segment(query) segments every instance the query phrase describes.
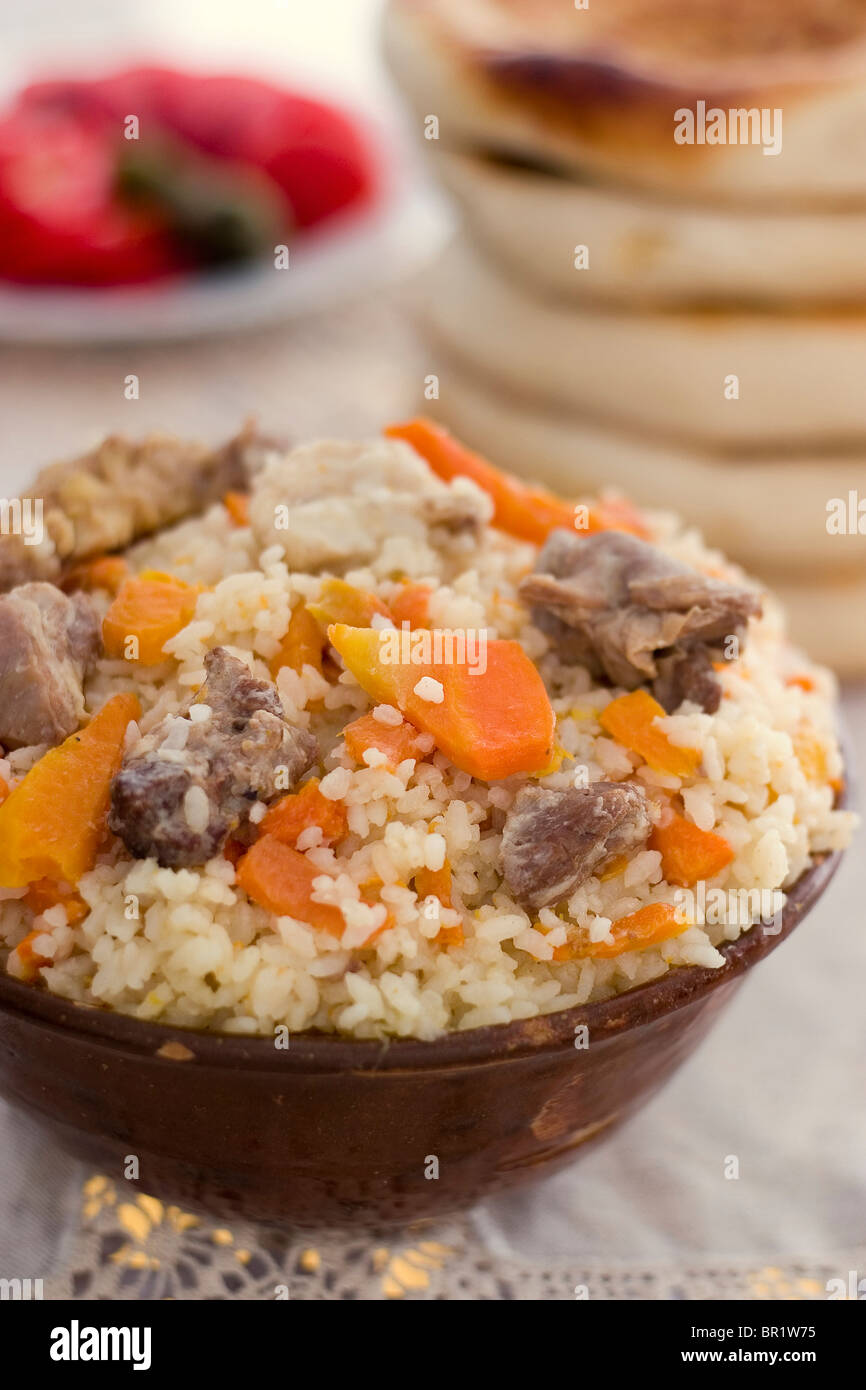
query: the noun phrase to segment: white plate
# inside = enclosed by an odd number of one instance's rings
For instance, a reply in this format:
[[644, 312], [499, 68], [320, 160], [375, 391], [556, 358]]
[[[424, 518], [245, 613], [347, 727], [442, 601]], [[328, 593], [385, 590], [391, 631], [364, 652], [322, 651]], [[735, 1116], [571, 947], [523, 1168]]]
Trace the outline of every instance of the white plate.
[[204, 275], [161, 285], [99, 290], [18, 287], [0, 284], [0, 341], [37, 344], [107, 344], [177, 340], [262, 327], [345, 302], [408, 277], [439, 250], [449, 234], [451, 218], [443, 202], [431, 190], [395, 179], [393, 189], [374, 207], [290, 245], [290, 268], [278, 270], [270, 263], [216, 275]]

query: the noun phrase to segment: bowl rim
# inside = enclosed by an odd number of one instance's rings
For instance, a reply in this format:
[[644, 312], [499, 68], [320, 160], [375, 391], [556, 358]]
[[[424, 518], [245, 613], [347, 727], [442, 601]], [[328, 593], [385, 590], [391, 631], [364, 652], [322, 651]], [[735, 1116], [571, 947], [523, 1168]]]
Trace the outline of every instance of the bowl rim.
[[607, 999], [521, 1020], [446, 1033], [430, 1041], [412, 1038], [375, 1040], [353, 1039], [336, 1034], [309, 1032], [290, 1034], [288, 1048], [276, 1048], [272, 1036], [228, 1034], [142, 1020], [114, 1010], [73, 1001], [4, 974], [0, 978], [0, 1024], [7, 1014], [56, 1034], [58, 1042], [71, 1033], [97, 1047], [145, 1058], [168, 1067], [187, 1061], [209, 1068], [281, 1074], [425, 1072], [494, 1064], [577, 1049], [576, 1028], [586, 1026], [590, 1040], [599, 1040], [626, 1030], [647, 1025], [736, 981], [791, 933], [825, 891], [841, 862], [843, 850], [820, 854], [788, 890], [779, 930], [770, 932], [759, 922], [719, 948], [726, 961], [723, 967], [677, 966], [655, 979]]

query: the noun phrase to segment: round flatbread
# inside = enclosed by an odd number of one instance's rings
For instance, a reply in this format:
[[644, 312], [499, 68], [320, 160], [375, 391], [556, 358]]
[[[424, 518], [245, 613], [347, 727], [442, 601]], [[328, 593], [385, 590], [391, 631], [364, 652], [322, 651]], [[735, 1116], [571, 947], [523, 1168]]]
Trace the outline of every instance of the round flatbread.
[[504, 153], [598, 179], [714, 200], [784, 200], [795, 206], [866, 200], [866, 5], [860, 0], [729, 0], [606, 0], [579, 8], [570, 0], [392, 0], [386, 23], [386, 49], [392, 68], [421, 118], [436, 116], [441, 139], [451, 146]]
[[862, 395], [866, 372], [866, 309], [785, 314], [709, 311], [630, 312], [588, 305], [577, 307], [534, 294], [506, 276], [464, 239], [455, 243], [427, 274], [420, 295], [419, 312], [433, 340], [506, 389], [607, 424], [653, 435], [660, 441], [733, 451], [775, 450], [801, 456], [808, 451], [866, 452], [866, 412]]
[[452, 359], [442, 358], [435, 363], [440, 395], [438, 401], [424, 401], [424, 407], [499, 467], [540, 480], [564, 496], [581, 496], [611, 487], [622, 491], [643, 507], [675, 511], [700, 528], [708, 541], [748, 568], [790, 581], [807, 575], [826, 582], [866, 582], [866, 535], [829, 533], [828, 503], [833, 499], [866, 498], [866, 457], [792, 461], [783, 457], [771, 461], [754, 458], [737, 463], [700, 453], [660, 446], [641, 437], [607, 429], [575, 417], [539, 409], [517, 397], [496, 391]]
[[798, 583], [790, 582], [774, 583], [774, 590], [787, 614], [789, 630], [792, 640], [815, 660], [832, 668], [840, 677], [855, 678], [866, 677], [866, 578], [853, 576], [846, 580]]
[[508, 268], [542, 291], [578, 302], [594, 300], [649, 307], [702, 307], [709, 303], [748, 307], [866, 302], [866, 210], [777, 212], [682, 203], [631, 189], [578, 182], [501, 160], [454, 152], [433, 142], [429, 146], [435, 169], [460, 206], [475, 238]]

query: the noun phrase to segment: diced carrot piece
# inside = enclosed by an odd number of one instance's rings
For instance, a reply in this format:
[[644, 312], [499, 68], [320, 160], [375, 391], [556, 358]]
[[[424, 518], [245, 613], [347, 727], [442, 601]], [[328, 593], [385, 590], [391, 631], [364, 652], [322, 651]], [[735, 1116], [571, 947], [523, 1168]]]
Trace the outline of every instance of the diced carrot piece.
[[237, 866], [237, 883], [251, 899], [275, 915], [287, 915], [326, 931], [339, 938], [345, 929], [345, 922], [341, 911], [336, 907], [316, 902], [312, 896], [314, 880], [322, 874], [304, 855], [270, 835], [265, 835], [253, 845]]
[[247, 527], [249, 523], [249, 495], [243, 492], [235, 491], [228, 491], [223, 498], [223, 502], [233, 524], [238, 527]]
[[128, 724], [140, 716], [139, 700], [132, 694], [118, 694], [109, 700], [86, 727], [43, 756], [0, 806], [0, 886], [21, 887], [43, 878], [62, 880], [74, 886], [93, 865], [107, 830], [111, 782], [120, 766]]
[[[381, 905], [380, 891], [383, 886], [383, 880], [376, 876], [362, 883], [361, 901], [370, 906]], [[363, 944], [364, 948], [370, 947], [381, 936], [396, 925], [396, 920], [392, 912], [386, 908], [386, 917], [382, 925], [374, 930], [366, 939]]]
[[458, 477], [468, 477], [492, 498], [494, 504], [493, 525], [518, 538], [542, 544], [551, 530], [561, 527], [572, 529], [574, 522], [574, 507], [541, 488], [531, 488], [513, 477], [500, 471], [479, 455], [470, 450], [445, 430], [428, 420], [419, 418], [405, 423], [387, 426], [385, 436], [406, 441], [422, 456], [441, 480], [448, 482]]
[[436, 944], [444, 947], [457, 946], [463, 946], [465, 943], [465, 937], [463, 925], [459, 923], [453, 926], [442, 926], [435, 939]]
[[685, 931], [689, 924], [677, 918], [677, 908], [667, 903], [650, 903], [613, 923], [611, 930], [612, 942], [584, 942], [575, 947], [576, 958], [612, 958], [630, 951], [641, 950], [678, 935]]
[[655, 826], [648, 841], [648, 848], [661, 853], [664, 876], [669, 883], [685, 886], [714, 877], [732, 862], [735, 853], [728, 841], [716, 833], [703, 830], [677, 813], [672, 813], [669, 820]]
[[416, 894], [422, 899], [431, 896], [436, 896], [445, 907], [451, 908], [451, 891], [452, 875], [450, 865], [446, 862], [440, 870], [431, 870], [423, 867], [417, 871], [414, 877]]
[[[452, 908], [451, 889], [452, 875], [450, 865], [446, 862], [440, 870], [419, 869], [414, 876], [415, 890], [420, 900], [431, 896], [437, 897], [444, 907]], [[436, 944], [445, 947], [463, 945], [466, 940], [461, 922], [453, 926], [442, 926], [434, 939]]]
[[50, 958], [43, 956], [34, 950], [33, 942], [44, 933], [38, 930], [33, 930], [16, 946], [10, 954], [10, 974], [27, 983], [31, 983], [37, 979], [40, 970], [44, 967], [51, 964]]
[[404, 622], [408, 623], [411, 629], [430, 627], [429, 610], [429, 601], [433, 591], [428, 585], [407, 583], [389, 605], [392, 618], [396, 626], [400, 627]]
[[[447, 483], [458, 477], [469, 478], [492, 498], [494, 506], [493, 525], [520, 539], [542, 544], [553, 529], [559, 528], [574, 529], [578, 514], [574, 506], [541, 487], [528, 485], [515, 477], [501, 471], [457, 440], [447, 431], [425, 418], [416, 418], [405, 423], [390, 425], [384, 431], [386, 437], [400, 439], [410, 444], [426, 461], [435, 474]], [[647, 534], [635, 512], [626, 503], [612, 500], [588, 511], [583, 534], [600, 529], [636, 530], [635, 518], [642, 528], [637, 534]]]
[[74, 889], [69, 886], [44, 877], [30, 884], [24, 901], [36, 916], [57, 905], [61, 905], [65, 908], [68, 922], [74, 924], [86, 917], [89, 911], [88, 906]]
[[599, 715], [600, 725], [622, 746], [640, 755], [652, 769], [680, 777], [693, 776], [702, 761], [699, 750], [676, 746], [655, 723], [656, 718], [667, 716], [664, 708], [644, 690], [637, 690], [612, 701]]
[[[187, 584], [171, 575], [152, 571], [147, 571], [126, 581], [111, 605], [103, 621], [103, 636], [106, 654], [113, 658], [137, 659], [142, 665], [156, 665], [166, 660], [164, 645], [192, 620], [201, 588]], [[129, 648], [127, 644], [130, 638], [135, 639], [135, 647]], [[137, 657], [128, 655], [137, 649]]]
[[[314, 880], [322, 875], [304, 855], [270, 835], [265, 835], [252, 846], [237, 866], [237, 883], [249, 897], [274, 915], [288, 915], [341, 939], [345, 928], [345, 920], [339, 908], [317, 902], [312, 897]], [[374, 930], [363, 944], [367, 947], [379, 936], [395, 924], [393, 916], [389, 913], [381, 927]], [[361, 896], [368, 905], [376, 905], [371, 895]]]
[[327, 799], [319, 790], [319, 779], [311, 779], [303, 785], [299, 791], [286, 796], [271, 807], [259, 825], [262, 835], [272, 835], [283, 843], [295, 847], [299, 836], [306, 829], [317, 825], [322, 831], [324, 844], [333, 844], [344, 838], [348, 831], [347, 811], [344, 802]]
[[67, 914], [67, 920], [70, 925], [74, 925], [83, 920], [89, 913], [90, 909], [86, 903], [77, 894], [69, 899], [65, 900], [64, 904]]
[[277, 652], [270, 662], [269, 669], [274, 680], [283, 667], [287, 666], [298, 674], [302, 674], [304, 665], [310, 665], [322, 675], [324, 639], [321, 627], [304, 603], [299, 603], [292, 612], [287, 631]]
[[66, 592], [81, 590], [88, 592], [103, 590], [113, 595], [117, 594], [121, 586], [129, 576], [129, 566], [121, 556], [102, 556], [75, 566], [64, 575], [61, 588]]
[[[329, 639], [359, 683], [375, 701], [396, 705], [415, 726], [432, 735], [437, 747], [460, 769], [488, 782], [523, 772], [537, 772], [551, 761], [556, 721], [545, 686], [534, 664], [517, 641], [495, 640], [486, 643], [486, 667], [472, 667], [466, 662], [405, 662], [401, 656], [401, 633], [337, 625], [328, 628]], [[429, 677], [440, 685], [442, 698], [438, 702], [416, 692], [422, 678]]]
[[399, 725], [386, 724], [375, 718], [372, 713], [368, 713], [346, 726], [343, 731], [346, 747], [357, 763], [364, 764], [363, 754], [372, 747], [385, 755], [392, 770], [407, 758], [418, 758], [417, 740], [419, 731], [404, 718]]
[[816, 687], [814, 679], [808, 675], [794, 675], [788, 677], [784, 683], [788, 686], [797, 686], [808, 693], [814, 691]]
[[325, 630], [331, 623], [340, 623], [360, 627], [370, 627], [374, 615], [390, 620], [391, 616], [389, 609], [375, 594], [357, 588], [340, 579], [331, 578], [324, 581], [320, 595], [316, 602], [308, 604], [309, 611]]

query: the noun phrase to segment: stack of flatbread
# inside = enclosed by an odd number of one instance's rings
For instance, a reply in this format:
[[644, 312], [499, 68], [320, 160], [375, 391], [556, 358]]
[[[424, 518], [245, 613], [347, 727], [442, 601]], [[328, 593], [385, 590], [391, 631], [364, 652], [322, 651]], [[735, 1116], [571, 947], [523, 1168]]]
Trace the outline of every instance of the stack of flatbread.
[[436, 171], [463, 208], [462, 230], [425, 284], [422, 309], [440, 388], [431, 411], [501, 465], [540, 478], [568, 494], [617, 486], [643, 505], [675, 509], [784, 596], [798, 640], [844, 673], [866, 672], [866, 0], [392, 0], [385, 24], [388, 61], [413, 105]]

